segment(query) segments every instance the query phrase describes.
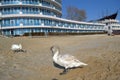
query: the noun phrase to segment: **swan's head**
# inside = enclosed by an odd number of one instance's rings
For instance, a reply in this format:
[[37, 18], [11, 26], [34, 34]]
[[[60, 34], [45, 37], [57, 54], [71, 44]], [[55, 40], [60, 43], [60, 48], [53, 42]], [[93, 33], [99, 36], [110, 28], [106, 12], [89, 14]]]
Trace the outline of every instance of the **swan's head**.
[[49, 49], [51, 50], [53, 55], [57, 53], [59, 53], [59, 47], [57, 46], [53, 46]]
[[22, 49], [22, 45], [20, 44], [19, 43], [19, 48]]

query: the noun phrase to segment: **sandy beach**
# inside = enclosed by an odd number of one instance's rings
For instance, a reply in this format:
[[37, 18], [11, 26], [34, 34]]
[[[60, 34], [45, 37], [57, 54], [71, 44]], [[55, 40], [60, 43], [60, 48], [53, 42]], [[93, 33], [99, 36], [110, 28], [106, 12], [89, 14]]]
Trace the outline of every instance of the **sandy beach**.
[[[18, 37], [12, 38], [0, 37], [0, 80], [120, 80], [120, 36], [118, 35], [114, 36], [100, 35], [83, 35], [85, 36], [79, 35], [81, 36], [52, 36], [45, 38], [47, 37], [33, 37], [35, 38], [27, 37]], [[64, 70], [53, 65], [52, 56], [52, 54], [50, 50], [50, 47], [54, 45], [56, 45], [60, 47], [60, 50], [61, 54], [67, 54], [65, 53], [72, 55], [76, 57], [81, 61], [88, 64], [88, 66], [82, 68], [78, 68], [70, 70], [67, 74], [63, 75], [58, 74], [60, 73]], [[26, 53], [21, 52], [17, 53], [13, 53], [10, 48], [11, 48], [11, 45], [15, 43], [21, 43], [23, 47], [23, 49], [27, 51]]]

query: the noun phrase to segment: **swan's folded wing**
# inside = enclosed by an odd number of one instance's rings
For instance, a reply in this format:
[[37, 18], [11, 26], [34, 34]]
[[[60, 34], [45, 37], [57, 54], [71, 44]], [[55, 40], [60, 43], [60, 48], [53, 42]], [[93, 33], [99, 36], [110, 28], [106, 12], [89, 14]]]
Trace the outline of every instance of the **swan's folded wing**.
[[60, 57], [59, 55], [59, 60], [62, 62], [68, 63], [73, 62], [79, 62], [79, 60], [77, 60], [74, 56], [68, 55], [61, 55]]

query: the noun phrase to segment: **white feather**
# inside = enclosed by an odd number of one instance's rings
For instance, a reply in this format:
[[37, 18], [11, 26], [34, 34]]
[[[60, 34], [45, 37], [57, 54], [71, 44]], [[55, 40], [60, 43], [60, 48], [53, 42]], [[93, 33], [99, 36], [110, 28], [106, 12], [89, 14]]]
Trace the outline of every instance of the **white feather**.
[[59, 53], [59, 49], [58, 48], [53, 46], [51, 49], [54, 55], [53, 56], [53, 61], [57, 64], [64, 67], [66, 69], [68, 68], [81, 67], [88, 65], [84, 63], [79, 61], [78, 59], [71, 55], [65, 54], [66, 55], [62, 55]]
[[22, 49], [22, 45], [20, 44], [14, 44], [11, 46], [11, 50], [15, 51], [16, 50], [21, 50]]

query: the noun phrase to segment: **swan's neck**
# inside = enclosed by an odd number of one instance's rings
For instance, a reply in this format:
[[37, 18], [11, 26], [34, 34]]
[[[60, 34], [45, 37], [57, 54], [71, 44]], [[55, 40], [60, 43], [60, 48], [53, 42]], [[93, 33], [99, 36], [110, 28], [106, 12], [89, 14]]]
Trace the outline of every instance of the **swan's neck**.
[[59, 51], [58, 50], [54, 53], [54, 57], [57, 57], [59, 55]]
[[59, 55], [59, 51], [57, 50], [54, 54], [53, 58], [55, 62], [56, 62]]
[[20, 44], [19, 43], [19, 48], [22, 49], [22, 45]]

